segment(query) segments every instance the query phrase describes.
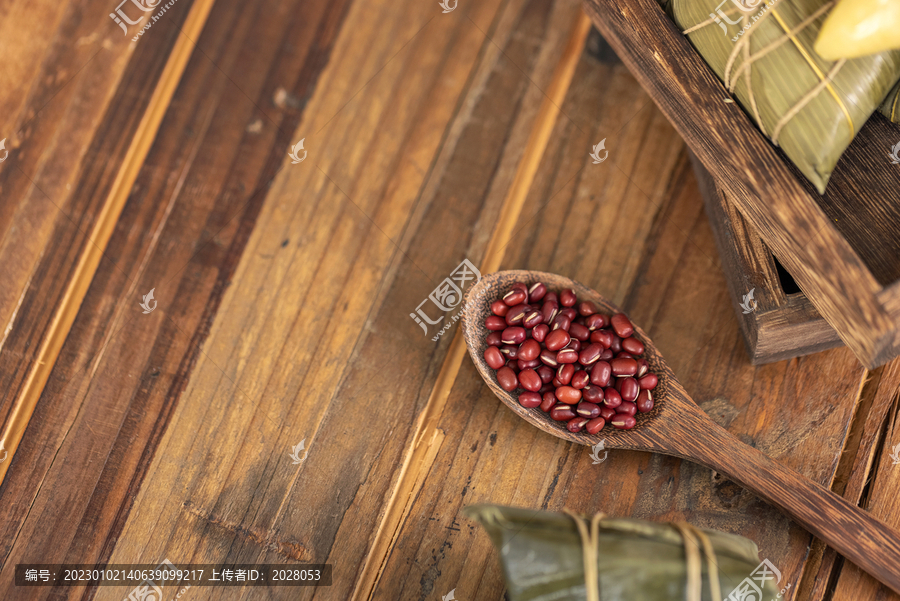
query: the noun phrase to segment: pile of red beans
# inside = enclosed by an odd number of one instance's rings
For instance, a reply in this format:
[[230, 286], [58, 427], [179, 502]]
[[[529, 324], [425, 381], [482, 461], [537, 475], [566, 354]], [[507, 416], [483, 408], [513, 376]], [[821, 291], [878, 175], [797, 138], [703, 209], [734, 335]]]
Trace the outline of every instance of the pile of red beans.
[[565, 289], [556, 294], [540, 282], [528, 286], [517, 281], [504, 296], [491, 304], [492, 315], [486, 318], [485, 325], [490, 332], [483, 358], [496, 373], [500, 387], [509, 392], [520, 390], [517, 401], [525, 408], [539, 408], [556, 420], [565, 422], [569, 431], [596, 434], [608, 423], [619, 429], [632, 429], [636, 424], [635, 414], [650, 412], [654, 405], [651, 391], [658, 385], [658, 376], [649, 371], [649, 363], [641, 357], [645, 350], [644, 345], [633, 336], [634, 328], [625, 314], [604, 315], [592, 301], [579, 302], [573, 289]]

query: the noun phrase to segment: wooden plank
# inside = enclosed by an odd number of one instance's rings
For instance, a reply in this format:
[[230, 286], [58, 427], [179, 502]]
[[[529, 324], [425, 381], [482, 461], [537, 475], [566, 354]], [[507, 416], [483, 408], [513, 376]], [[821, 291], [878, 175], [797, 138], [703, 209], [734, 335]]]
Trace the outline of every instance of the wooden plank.
[[[889, 424], [900, 386], [900, 362], [893, 361], [887, 365], [868, 374], [861, 395], [861, 399], [841, 459], [833, 489], [850, 501], [865, 506], [865, 496], [869, 488], [869, 481], [874, 472], [883, 441], [885, 427]], [[855, 569], [848, 566], [834, 550], [815, 543], [810, 555], [821, 556], [820, 565], [810, 565], [804, 578], [806, 587], [800, 589], [800, 598], [824, 599], [833, 593], [838, 575], [844, 580], [843, 569], [846, 565], [852, 574]], [[857, 573], [855, 578], [867, 581], [866, 589], [879, 588], [879, 584], [869, 577]], [[871, 507], [878, 507], [882, 518], [888, 521], [897, 519], [885, 511], [883, 502]], [[883, 586], [880, 591], [889, 599], [900, 599], [898, 595]]]
[[[572, 119], [560, 118], [511, 245], [507, 248], [503, 267], [547, 270], [573, 277], [623, 305], [661, 347], [680, 380], [714, 419], [744, 440], [813, 479], [828, 485], [833, 477], [864, 372], [846, 348], [757, 368], [749, 364], [732, 314], [711, 231], [703, 215], [702, 203], [682, 142], [624, 67], [583, 61], [562, 111]], [[504, 587], [494, 551], [484, 533], [458, 513], [467, 504], [488, 502], [557, 510], [597, 511], [662, 521], [686, 519], [698, 525], [740, 534], [759, 542], [762, 557], [770, 557], [795, 587], [800, 581], [811, 537], [787, 518], [732, 483], [696, 465], [646, 453], [614, 451], [601, 466], [592, 465], [586, 448], [570, 445], [536, 430], [507, 410], [488, 390], [471, 364], [464, 362], [437, 427], [446, 434], [386, 565], [374, 599], [437, 598], [455, 588], [457, 598], [501, 599]], [[594, 166], [586, 153], [604, 136], [610, 153], [607, 161]], [[815, 373], [841, 374], [817, 383]]]
[[[327, 59], [346, 5], [338, 3], [249, 5], [239, 2], [221, 2], [199, 42], [203, 52], [196, 52], [109, 245], [116, 262], [103, 261], [68, 339], [3, 488], [4, 550], [3, 590], [8, 592], [16, 559], [42, 557], [62, 562], [104, 561], [108, 560], [192, 365], [257, 215], [264, 193], [284, 159], [300, 114], [295, 108], [274, 102], [286, 94], [295, 101], [310, 94]], [[142, 38], [140, 46], [180, 35], [181, 18], [171, 13]], [[147, 92], [126, 85], [119, 91], [121, 111], [100, 129], [115, 132], [134, 105], [134, 95]], [[160, 305], [154, 313], [144, 316], [138, 304], [143, 294], [156, 286]], [[86, 172], [76, 188], [85, 199], [94, 193], [96, 173]], [[135, 82], [141, 82], [148, 74], [134, 69]], [[304, 39], [304, 45], [285, 45], [288, 39]], [[68, 595], [81, 595], [84, 591], [72, 588]]]
[[[839, 346], [841, 342], [837, 334], [815, 309], [801, 291], [788, 295], [783, 288], [773, 255], [753, 229], [735, 208], [702, 165], [691, 154], [693, 168], [697, 177], [704, 203], [716, 240], [731, 298], [752, 362], [759, 364], [792, 358]], [[748, 313], [741, 305], [752, 290], [754, 295], [751, 309]]]
[[[78, 7], [65, 3], [24, 3], [13, 6], [0, 24], [0, 52], [6, 59], [0, 78], [0, 135], [9, 153], [0, 165], [0, 275], [4, 284], [0, 289], [0, 420], [7, 421], [15, 399], [21, 396], [24, 377], [34, 368], [37, 341], [48, 332], [56, 306], [71, 277], [73, 266], [90, 245], [87, 240], [111, 182], [96, 183], [96, 179], [109, 179], [122, 162], [130, 141], [146, 108], [175, 39], [164, 32], [135, 46], [109, 18], [109, 2], [94, 0]], [[93, 195], [83, 195], [77, 187], [80, 176], [102, 165], [104, 175], [95, 175]], [[103, 125], [110, 114], [115, 114], [117, 129], [105, 132]], [[192, 2], [186, 2], [184, 13], [172, 20], [181, 22]], [[129, 96], [115, 94], [118, 88], [131, 91]]]
[[[861, 505], [887, 524], [896, 528], [900, 527], [900, 505], [896, 493], [900, 480], [900, 381], [900, 361], [894, 361], [885, 367], [869, 419], [866, 420], [865, 439], [862, 447], [866, 452], [859, 454], [853, 480], [848, 483], [848, 489], [861, 498]], [[843, 568], [835, 580], [833, 597], [835, 601], [852, 600], [856, 601], [899, 600], [900, 596], [883, 585], [851, 563], [839, 558], [834, 562]]]
[[[407, 453], [365, 565], [362, 576], [354, 589], [354, 599], [370, 599], [400, 527], [408, 515], [411, 505], [436, 454], [444, 435], [436, 426], [436, 422], [443, 411], [460, 367], [466, 356], [466, 346], [461, 328], [455, 334], [428, 401], [417, 422], [413, 436], [415, 443]], [[494, 231], [479, 267], [479, 273], [485, 274], [498, 269], [504, 248], [509, 242], [513, 227], [519, 219], [523, 205], [559, 114], [591, 27], [586, 15], [578, 11], [564, 51], [550, 81], [526, 144], [523, 156], [517, 168], [515, 177], [503, 203]]]
[[866, 149], [873, 147], [889, 147], [894, 128], [879, 116], [867, 122], [836, 168], [824, 197], [819, 197], [808, 182], [799, 180], [796, 171], [762, 135], [729, 96], [719, 80], [654, 0], [586, 0], [585, 6], [597, 26], [675, 126], [691, 148], [790, 273], [813, 304], [866, 366], [878, 366], [900, 353], [900, 322], [893, 319], [886, 291], [900, 292], [893, 284], [900, 269], [894, 243], [879, 239], [875, 245], [866, 223], [878, 223], [872, 228], [882, 236], [885, 229], [895, 228], [900, 207], [896, 201], [897, 171]]
[[[407, 64], [387, 67], [366, 87], [367, 102], [337, 116], [326, 139], [374, 130], [355, 122], [385, 119], [373, 146], [396, 153], [381, 142], [394, 138], [403, 148], [401, 156], [383, 163], [399, 165], [396, 173], [350, 163], [345, 168], [346, 149], [334, 142], [315, 158], [325, 173], [360, 174], [350, 186], [333, 176], [379, 227], [354, 210], [328, 180], [311, 170], [285, 172], [300, 181], [284, 181], [262, 214], [244, 266], [239, 268], [221, 311], [229, 317], [214, 326], [207, 349], [208, 362], [199, 365], [164, 442], [113, 558], [170, 553], [197, 561], [207, 557], [283, 561], [289, 558], [260, 546], [240, 533], [249, 531], [299, 546], [305, 556], [336, 563], [335, 585], [316, 596], [345, 599], [353, 589], [417, 417], [428, 396], [450, 338], [435, 345], [408, 316], [422, 298], [466, 256], [478, 257], [514, 174], [534, 118], [578, 7], [575, 3], [514, 2], [492, 17], [490, 5], [480, 5], [472, 17], [438, 23], [398, 57]], [[287, 227], [325, 237], [335, 224], [335, 240], [315, 240], [295, 250], [292, 271], [259, 287], [261, 245], [271, 244], [271, 228], [283, 228], [279, 199], [290, 190], [307, 189], [306, 177], [325, 186], [316, 218], [297, 214]], [[324, 95], [348, 75], [347, 64], [355, 64], [373, 43], [386, 44], [380, 28], [363, 27], [372, 7], [352, 9], [342, 39], [353, 44], [343, 53], [337, 50], [318, 88]], [[438, 150], [440, 129], [420, 125], [444, 118], [450, 141], [430, 177], [410, 171], [408, 156]], [[251, 399], [262, 399], [271, 421], [249, 406], [228, 403], [233, 393], [228, 382], [216, 393], [213, 383], [222, 376], [215, 363], [230, 373], [246, 360], [236, 384]], [[419, 63], [434, 58], [448, 57], [427, 82], [468, 81], [464, 97], [445, 95], [443, 87], [413, 86], [404, 79], [430, 72]], [[175, 482], [193, 509], [160, 502], [154, 491], [167, 489]], [[423, 101], [416, 126], [391, 123], [391, 115], [417, 115], [396, 104]], [[407, 218], [417, 224], [400, 259], [388, 238], [399, 239]], [[310, 451], [301, 468], [291, 464], [286, 452], [304, 438]], [[413, 6], [388, 14], [415, 22], [433, 9]], [[364, 435], [349, 427], [346, 416], [359, 411], [367, 415]], [[317, 112], [332, 105], [313, 97], [305, 117], [315, 124]], [[203, 451], [177, 433], [187, 429], [208, 440]], [[389, 111], [373, 100], [402, 89]], [[416, 191], [424, 186], [426, 195], [409, 218]], [[246, 444], [221, 446], [219, 440], [240, 438], [246, 430]], [[164, 482], [173, 458], [180, 465], [171, 482]], [[219, 356], [234, 348], [236, 339], [244, 339], [233, 359]], [[283, 312], [259, 310], [269, 300]], [[292, 256], [276, 255], [274, 263], [289, 263]], [[221, 407], [216, 416], [209, 416], [209, 407]], [[403, 126], [413, 128], [404, 143]], [[295, 403], [298, 397], [323, 401]], [[452, 151], [464, 143], [465, 154]], [[408, 91], [421, 89], [423, 99]], [[209, 401], [204, 393], [224, 399]]]
[[[72, 271], [67, 285], [45, 331], [41, 346], [17, 396], [14, 401], [0, 435], [0, 447], [7, 449], [10, 455], [14, 455], [74, 320], [100, 261], [126, 200], [164, 115], [193, 48], [193, 40], [201, 30], [214, 0], [197, 0], [185, 20], [183, 34], [174, 45], [129, 147], [104, 203], [100, 207], [94, 225]], [[0, 467], [0, 483], [4, 477], [10, 462], [1, 462]]]
[[[408, 315], [464, 257], [477, 262], [499, 238], [492, 236], [570, 31], [574, 3], [520, 0], [441, 15], [438, 8], [415, 5], [311, 3], [250, 4], [219, 0], [110, 241], [110, 260], [101, 262], [0, 494], [5, 558], [0, 587], [8, 598], [32, 598], [11, 586], [12, 566], [21, 561], [273, 561], [333, 561], [337, 585], [299, 596], [348, 599], [358, 580], [398, 481], [401, 463], [417, 443], [424, 448], [395, 541], [380, 563], [375, 598], [438, 597], [459, 584], [457, 598], [502, 598], [502, 582], [487, 538], [457, 514], [459, 507], [479, 499], [540, 507], [604, 508], [651, 519], [683, 519], [763, 539], [798, 579], [810, 538], [751, 496], [695, 466], [647, 454], [617, 453], [599, 467], [561, 441], [549, 440], [500, 407], [465, 360], [428, 437], [416, 441], [416, 427], [448, 355], [453, 329], [434, 343]], [[822, 483], [836, 477], [839, 454], [853, 449], [847, 429], [864, 375], [845, 349], [755, 369], [747, 365], [682, 142], [625, 70], [594, 36], [558, 119], [503, 264], [557, 270], [605, 291], [646, 324], [693, 395], [734, 432]], [[98, 160], [91, 172], [80, 171], [76, 200], [83, 203], [112, 179]], [[45, 596], [122, 599], [128, 590], [105, 588], [39, 592]], [[299, 166], [286, 161], [285, 150], [305, 136], [309, 157]], [[297, 589], [243, 589], [244, 597], [298, 597]], [[586, 152], [605, 136], [610, 159], [592, 166]], [[293, 465], [287, 452], [303, 438], [310, 453], [302, 465]], [[110, 105], [128, 107], [138, 89], [126, 82]], [[145, 316], [137, 304], [155, 286], [160, 308]], [[128, 112], [124, 108], [101, 123], [108, 141]], [[234, 589], [201, 589], [203, 598], [232, 598]]]

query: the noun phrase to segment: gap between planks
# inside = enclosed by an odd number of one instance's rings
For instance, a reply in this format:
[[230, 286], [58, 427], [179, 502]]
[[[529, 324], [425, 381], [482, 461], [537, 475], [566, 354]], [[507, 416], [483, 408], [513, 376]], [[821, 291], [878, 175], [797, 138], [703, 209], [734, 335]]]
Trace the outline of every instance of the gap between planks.
[[21, 391], [15, 400], [7, 421], [0, 436], [0, 448], [7, 451], [9, 461], [0, 462], [0, 485], [2, 483], [55, 364], [64, 343], [72, 326], [132, 188], [154, 140], [196, 44], [216, 0], [195, 0], [171, 52], [106, 199], [92, 229], [60, 303], [55, 312]]
[[[457, 329], [428, 400], [419, 418], [412, 438], [413, 442], [405, 457], [396, 483], [353, 593], [352, 601], [367, 601], [372, 598], [390, 552], [397, 538], [444, 439], [444, 433], [437, 426], [466, 353], [466, 345], [460, 329]], [[579, 11], [560, 60], [554, 70], [550, 85], [541, 104], [513, 181], [503, 203], [480, 268], [480, 273], [490, 273], [499, 269], [507, 246], [520, 215], [540, 162], [568, 91], [578, 62], [583, 53], [592, 22], [583, 11]]]

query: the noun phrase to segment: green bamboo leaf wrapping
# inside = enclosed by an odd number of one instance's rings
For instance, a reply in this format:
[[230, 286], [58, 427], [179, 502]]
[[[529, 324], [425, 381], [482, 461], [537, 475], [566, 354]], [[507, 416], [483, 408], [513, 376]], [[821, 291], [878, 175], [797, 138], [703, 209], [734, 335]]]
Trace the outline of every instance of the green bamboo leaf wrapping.
[[[482, 524], [498, 550], [510, 601], [584, 601], [586, 597], [582, 543], [575, 523], [569, 515], [493, 505], [476, 505], [463, 509], [464, 515]], [[687, 579], [686, 556], [682, 536], [669, 525], [624, 518], [608, 518], [601, 523], [598, 562], [601, 601], [675, 601], [684, 599]], [[760, 566], [757, 545], [746, 538], [710, 530], [702, 530], [709, 538], [715, 551], [722, 594], [725, 598]], [[709, 589], [706, 556], [702, 560], [702, 600], [712, 601]], [[770, 579], [764, 588], [762, 598], [754, 601], [774, 601], [779, 593]]]
[[879, 109], [881, 113], [894, 123], [900, 122], [900, 81], [898, 81], [888, 94]]
[[[751, 55], [779, 40], [786, 40], [763, 57], [752, 63], [751, 72], [753, 93], [765, 133], [771, 138], [778, 121], [811, 91], [837, 63], [820, 58], [812, 47], [828, 11], [825, 0], [728, 0], [720, 5], [720, 0], [670, 0], [669, 9], [675, 22], [684, 31], [718, 16], [720, 23], [712, 22], [688, 34], [689, 40], [717, 75], [724, 80], [726, 63], [737, 41], [748, 35]], [[803, 174], [823, 193], [830, 175], [843, 152], [900, 77], [900, 49], [845, 61], [832, 79], [831, 85], [818, 92], [780, 131], [776, 142]], [[756, 123], [745, 78], [742, 74], [737, 80], [735, 96], [752, 120]], [[825, 11], [791, 38], [784, 32], [793, 30], [820, 9]], [[737, 2], [754, 7], [753, 12], [746, 13], [737, 8]], [[742, 51], [735, 62], [735, 68], [739, 68], [744, 59]], [[741, 34], [745, 13], [750, 27]], [[752, 21], [763, 10], [764, 18]], [[723, 19], [717, 9], [722, 10], [729, 19]]]

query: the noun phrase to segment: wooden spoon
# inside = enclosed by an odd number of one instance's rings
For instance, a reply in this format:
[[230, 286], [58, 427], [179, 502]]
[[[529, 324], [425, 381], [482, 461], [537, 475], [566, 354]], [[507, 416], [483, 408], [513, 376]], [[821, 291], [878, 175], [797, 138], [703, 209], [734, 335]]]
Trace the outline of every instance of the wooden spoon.
[[718, 471], [780, 509], [806, 529], [881, 582], [900, 594], [900, 534], [858, 507], [742, 442], [710, 419], [685, 391], [648, 336], [636, 325], [634, 336], [643, 342], [651, 371], [659, 376], [659, 384], [653, 392], [655, 405], [651, 412], [637, 415], [637, 425], [631, 430], [618, 430], [607, 426], [597, 435], [568, 432], [564, 423], [555, 421], [538, 408], [527, 409], [518, 404], [516, 393], [508, 393], [499, 386], [495, 371], [488, 366], [483, 357], [488, 331], [483, 324], [490, 313], [489, 303], [506, 293], [515, 281], [529, 285], [541, 280], [551, 290], [573, 289], [580, 300], [591, 300], [604, 312], [611, 315], [622, 311], [594, 291], [570, 279], [554, 274], [516, 269], [484, 275], [467, 293], [463, 321], [463, 332], [470, 355], [483, 378], [498, 397], [519, 416], [551, 435], [580, 444], [593, 445], [603, 439], [607, 448], [650, 451], [687, 459]]

